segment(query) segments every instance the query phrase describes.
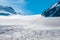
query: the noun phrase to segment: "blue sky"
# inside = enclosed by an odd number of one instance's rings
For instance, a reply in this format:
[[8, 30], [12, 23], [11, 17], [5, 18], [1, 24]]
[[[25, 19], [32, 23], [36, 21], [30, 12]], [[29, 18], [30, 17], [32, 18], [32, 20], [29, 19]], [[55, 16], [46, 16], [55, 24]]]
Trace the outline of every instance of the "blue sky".
[[0, 0], [0, 5], [9, 6], [13, 7], [16, 11], [22, 13], [20, 14], [29, 15], [38, 14], [42, 13], [42, 12], [50, 7], [56, 2], [59, 0]]

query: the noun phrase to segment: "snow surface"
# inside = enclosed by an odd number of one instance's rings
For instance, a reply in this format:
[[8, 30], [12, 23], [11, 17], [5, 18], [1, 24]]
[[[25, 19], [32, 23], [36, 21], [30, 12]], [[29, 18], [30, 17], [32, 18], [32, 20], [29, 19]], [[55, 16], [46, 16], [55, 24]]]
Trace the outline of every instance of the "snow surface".
[[7, 16], [9, 17], [5, 16], [0, 16], [0, 25], [19, 25], [24, 27], [25, 28], [29, 28], [34, 29], [32, 28], [36, 29], [41, 30], [45, 30], [48, 29], [46, 30], [53, 29], [60, 29], [60, 22], [59, 24], [60, 20], [60, 17], [44, 17], [40, 15], [36, 15], [28, 16], [19, 15], [16, 15], [12, 16]]
[[7, 16], [9, 17], [5, 16], [0, 16], [0, 40], [60, 40], [60, 23], [59, 23], [60, 21], [60, 17], [44, 17], [40, 15], [24, 16], [22, 15], [15, 15], [13, 16]]

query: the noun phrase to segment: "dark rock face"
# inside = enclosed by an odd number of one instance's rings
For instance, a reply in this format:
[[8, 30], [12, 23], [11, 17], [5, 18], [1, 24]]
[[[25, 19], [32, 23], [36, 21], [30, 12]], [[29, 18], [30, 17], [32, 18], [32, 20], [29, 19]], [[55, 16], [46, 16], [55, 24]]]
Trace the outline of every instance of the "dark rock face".
[[56, 2], [58, 3], [54, 3], [56, 4], [54, 5], [47, 10], [42, 13], [41, 15], [42, 15], [46, 17], [60, 17], [60, 2]]

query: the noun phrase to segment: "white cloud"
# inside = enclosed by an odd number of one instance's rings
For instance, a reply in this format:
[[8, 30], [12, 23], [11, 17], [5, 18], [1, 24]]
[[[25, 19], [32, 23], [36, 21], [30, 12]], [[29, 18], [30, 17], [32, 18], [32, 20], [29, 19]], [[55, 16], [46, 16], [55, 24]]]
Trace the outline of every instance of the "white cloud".
[[19, 5], [23, 6], [21, 5], [25, 6], [27, 3], [27, 1], [25, 0], [0, 0], [0, 5], [5, 5], [9, 6], [10, 4], [10, 6], [14, 5], [19, 6]]
[[0, 0], [0, 5], [6, 5], [8, 3], [4, 0]]
[[22, 5], [26, 5], [27, 3], [27, 1], [25, 0], [4, 0], [7, 2], [11, 2], [9, 3], [8, 4], [12, 3], [10, 4], [16, 4], [19, 5], [17, 4]]
[[18, 0], [17, 3], [19, 3], [23, 5], [27, 4], [27, 1], [25, 0]]

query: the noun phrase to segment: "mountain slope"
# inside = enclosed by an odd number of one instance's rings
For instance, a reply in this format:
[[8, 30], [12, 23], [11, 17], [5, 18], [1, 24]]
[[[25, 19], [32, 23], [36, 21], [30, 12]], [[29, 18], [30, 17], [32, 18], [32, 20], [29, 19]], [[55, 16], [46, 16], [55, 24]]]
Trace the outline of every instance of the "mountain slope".
[[17, 14], [15, 10], [11, 7], [5, 6], [0, 5], [0, 15], [7, 16], [13, 14], [15, 14], [13, 15]]
[[46, 17], [60, 17], [60, 2], [55, 3], [52, 7], [51, 7], [47, 10], [42, 13], [41, 15], [45, 16]]

